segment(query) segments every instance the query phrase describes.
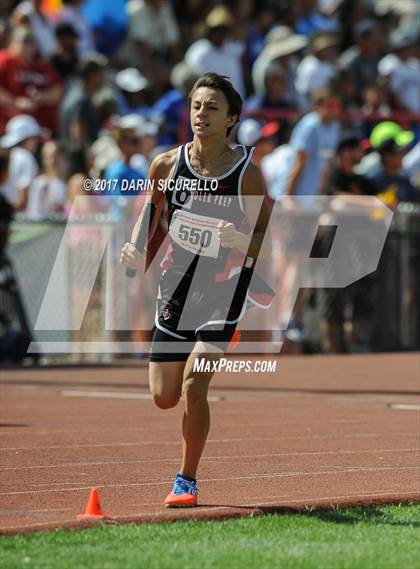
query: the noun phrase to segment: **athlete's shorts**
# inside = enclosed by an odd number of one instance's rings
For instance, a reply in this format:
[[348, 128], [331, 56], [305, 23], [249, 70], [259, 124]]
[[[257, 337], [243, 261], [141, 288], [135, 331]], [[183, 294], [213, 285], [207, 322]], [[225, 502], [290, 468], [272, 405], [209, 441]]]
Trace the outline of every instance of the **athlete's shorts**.
[[200, 341], [212, 345], [220, 352], [225, 352], [239, 322], [245, 311], [247, 294], [252, 272], [246, 269], [226, 281], [216, 282], [209, 279], [197, 282], [188, 274], [181, 276], [175, 271], [170, 269], [162, 275], [160, 282], [155, 326], [150, 353], [150, 361], [154, 362], [184, 361], [188, 359], [196, 342]]

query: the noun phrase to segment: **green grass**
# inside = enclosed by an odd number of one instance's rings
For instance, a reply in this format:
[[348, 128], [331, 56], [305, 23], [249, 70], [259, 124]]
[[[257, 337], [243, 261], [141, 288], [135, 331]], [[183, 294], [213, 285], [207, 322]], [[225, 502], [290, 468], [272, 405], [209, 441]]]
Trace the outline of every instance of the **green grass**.
[[418, 569], [420, 565], [420, 505], [369, 508], [339, 509], [270, 515], [219, 522], [185, 522], [97, 527], [80, 531], [58, 531], [6, 537], [0, 539], [1, 550], [0, 565], [3, 569], [21, 568], [54, 569], [98, 568], [103, 569], [255, 569], [269, 568], [358, 569]]

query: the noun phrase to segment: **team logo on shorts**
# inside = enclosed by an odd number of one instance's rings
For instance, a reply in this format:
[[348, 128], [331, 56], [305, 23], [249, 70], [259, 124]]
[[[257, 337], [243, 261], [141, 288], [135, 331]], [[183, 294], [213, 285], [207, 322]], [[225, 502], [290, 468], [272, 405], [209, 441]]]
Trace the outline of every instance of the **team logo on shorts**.
[[169, 309], [166, 306], [162, 311], [162, 317], [165, 321], [169, 319], [171, 316]]

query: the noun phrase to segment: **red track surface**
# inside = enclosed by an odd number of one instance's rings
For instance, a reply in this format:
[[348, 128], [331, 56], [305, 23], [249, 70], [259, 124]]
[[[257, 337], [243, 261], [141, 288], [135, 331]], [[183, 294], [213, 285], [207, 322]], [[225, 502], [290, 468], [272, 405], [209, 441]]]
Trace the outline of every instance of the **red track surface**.
[[[181, 406], [168, 412], [157, 409], [150, 400], [64, 396], [64, 391], [111, 392], [126, 394], [147, 393], [147, 368], [77, 368], [1, 371], [1, 413], [2, 439], [0, 508], [2, 533], [40, 530], [58, 527], [82, 527], [88, 523], [76, 520], [76, 514], [83, 512], [91, 487], [98, 486], [105, 512], [122, 521], [152, 521], [193, 517], [208, 518], [231, 517], [288, 508], [320, 507], [335, 504], [364, 504], [420, 500], [420, 413], [413, 407], [420, 404], [420, 359], [418, 354], [334, 357], [278, 358], [276, 374], [220, 374], [214, 377], [211, 395], [224, 398], [212, 403], [212, 427], [199, 473], [200, 507], [194, 510], [164, 510], [162, 501], [179, 466]], [[401, 410], [392, 408], [388, 404], [405, 404], [411, 408]]]

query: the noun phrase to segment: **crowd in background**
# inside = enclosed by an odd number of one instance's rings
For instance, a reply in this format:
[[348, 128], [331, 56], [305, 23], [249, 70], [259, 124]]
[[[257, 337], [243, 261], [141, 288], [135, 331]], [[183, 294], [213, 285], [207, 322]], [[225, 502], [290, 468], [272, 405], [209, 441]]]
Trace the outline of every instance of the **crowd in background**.
[[256, 146], [255, 160], [265, 175], [268, 201], [287, 195], [349, 194], [376, 195], [392, 208], [400, 202], [420, 202], [419, 161], [420, 72], [419, 43], [420, 8], [416, 0], [238, 0], [215, 2], [199, 0], [85, 0], [3, 0], [0, 6], [0, 199], [10, 204], [16, 215], [33, 220], [69, 215], [75, 196], [87, 196], [84, 179], [111, 180], [114, 199], [104, 199], [100, 192], [78, 202], [82, 215], [107, 212], [114, 218], [131, 220], [145, 196], [121, 192], [121, 181], [144, 178], [155, 154], [191, 139], [186, 96], [199, 75], [212, 70], [228, 77], [244, 99], [244, 115], [232, 134], [230, 142]]

